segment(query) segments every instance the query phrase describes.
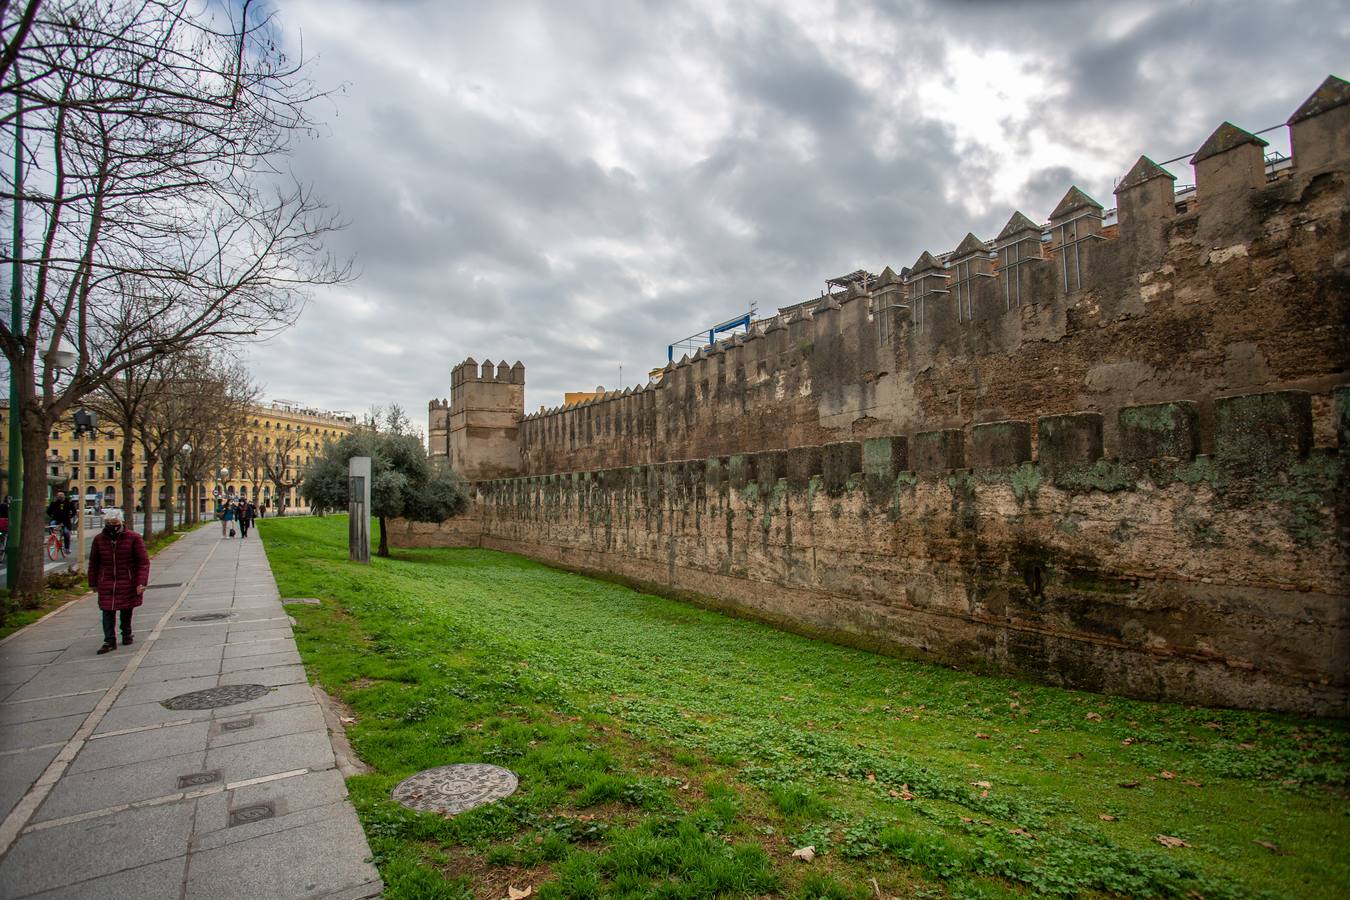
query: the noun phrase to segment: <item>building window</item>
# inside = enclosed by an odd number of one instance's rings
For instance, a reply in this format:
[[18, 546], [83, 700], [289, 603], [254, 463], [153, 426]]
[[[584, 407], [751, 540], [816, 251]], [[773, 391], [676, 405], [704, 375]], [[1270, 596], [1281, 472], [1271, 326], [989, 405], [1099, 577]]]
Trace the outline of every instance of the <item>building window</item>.
[[109, 447], [106, 451], [106, 461], [111, 462], [115, 461], [115, 450]]
[[79, 476], [79, 471], [78, 467], [71, 467], [70, 472], [70, 480], [78, 480]]
[[110, 465], [106, 467], [106, 478], [111, 479], [115, 478], [115, 467]]
[[80, 458], [80, 453], [79, 448], [72, 448], [70, 457], [71, 461], [79, 462]]
[[96, 477], [96, 470], [95, 466], [87, 466], [87, 476], [88, 480], [94, 480]]
[[51, 466], [51, 475], [56, 477], [60, 476], [60, 466]]

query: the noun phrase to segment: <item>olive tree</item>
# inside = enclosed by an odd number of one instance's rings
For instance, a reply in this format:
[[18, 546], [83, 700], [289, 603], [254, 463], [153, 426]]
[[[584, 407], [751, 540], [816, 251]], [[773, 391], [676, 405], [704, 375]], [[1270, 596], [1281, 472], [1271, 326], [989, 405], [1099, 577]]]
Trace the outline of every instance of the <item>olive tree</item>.
[[371, 511], [379, 520], [379, 539], [378, 556], [389, 557], [386, 519], [393, 517], [425, 522], [441, 522], [467, 509], [468, 500], [459, 480], [450, 470], [433, 465], [417, 435], [361, 428], [329, 444], [306, 468], [300, 488], [301, 495], [312, 508], [335, 511], [347, 509], [349, 459], [366, 455], [372, 459], [371, 490]]

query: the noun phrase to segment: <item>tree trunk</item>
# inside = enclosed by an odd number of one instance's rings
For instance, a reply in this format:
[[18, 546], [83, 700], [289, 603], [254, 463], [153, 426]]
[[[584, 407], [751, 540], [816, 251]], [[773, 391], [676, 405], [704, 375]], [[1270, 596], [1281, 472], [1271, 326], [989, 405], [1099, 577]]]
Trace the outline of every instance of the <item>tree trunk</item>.
[[[13, 598], [22, 606], [31, 606], [37, 602], [45, 585], [43, 554], [45, 536], [47, 495], [47, 444], [48, 424], [41, 421], [41, 416], [24, 416], [20, 427], [29, 424], [28, 419], [33, 418], [42, 428], [24, 427], [23, 442], [23, 499], [20, 518], [20, 560], [15, 575]], [[16, 425], [11, 419], [11, 428]]]
[[174, 478], [174, 457], [170, 456], [164, 459], [164, 466], [165, 494], [166, 498], [165, 505], [165, 521], [163, 534], [174, 534], [174, 517], [176, 505], [176, 500]]
[[134, 438], [131, 427], [124, 427], [122, 437], [121, 460], [122, 460], [120, 506], [124, 511], [124, 521], [134, 521]]
[[156, 493], [153, 486], [153, 476], [155, 465], [155, 460], [153, 456], [147, 453], [145, 465], [145, 481], [146, 479], [143, 536], [147, 541], [153, 534], [153, 523], [152, 516]]
[[390, 556], [389, 552], [386, 523], [386, 517], [382, 515], [378, 517], [379, 527], [379, 539], [378, 556], [386, 558]]

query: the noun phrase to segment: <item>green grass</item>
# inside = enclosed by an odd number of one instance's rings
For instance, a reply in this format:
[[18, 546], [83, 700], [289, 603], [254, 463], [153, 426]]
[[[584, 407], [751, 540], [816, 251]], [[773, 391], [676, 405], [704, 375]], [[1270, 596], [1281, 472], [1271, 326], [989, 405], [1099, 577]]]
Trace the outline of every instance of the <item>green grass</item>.
[[[345, 561], [346, 517], [258, 522], [282, 595], [322, 598], [323, 606], [292, 606], [300, 649], [311, 675], [353, 709], [352, 744], [374, 772], [348, 782], [390, 897], [504, 897], [512, 885], [544, 898], [757, 896], [824, 897], [1001, 897], [1040, 893], [1067, 895], [1336, 897], [1350, 894], [1350, 728], [1343, 722], [1138, 702], [971, 674], [825, 644], [500, 553], [472, 550], [403, 551], [365, 567]], [[519, 773], [521, 790], [509, 799], [449, 819], [405, 810], [387, 799], [396, 782], [420, 769], [457, 762], [491, 762]], [[806, 844], [819, 854], [809, 863], [790, 856]], [[1181, 838], [1188, 847], [1164, 849], [1157, 835]]]

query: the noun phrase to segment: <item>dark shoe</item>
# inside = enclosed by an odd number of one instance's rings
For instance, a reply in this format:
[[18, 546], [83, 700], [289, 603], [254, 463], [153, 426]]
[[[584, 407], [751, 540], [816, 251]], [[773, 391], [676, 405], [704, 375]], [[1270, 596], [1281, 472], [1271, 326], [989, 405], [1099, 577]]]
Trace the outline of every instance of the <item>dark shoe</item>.
[[116, 643], [104, 643], [97, 652], [98, 656], [112, 651], [116, 649]]
[[134, 643], [134, 636], [130, 634], [124, 634], [122, 637], [122, 644], [125, 646], [130, 645]]

